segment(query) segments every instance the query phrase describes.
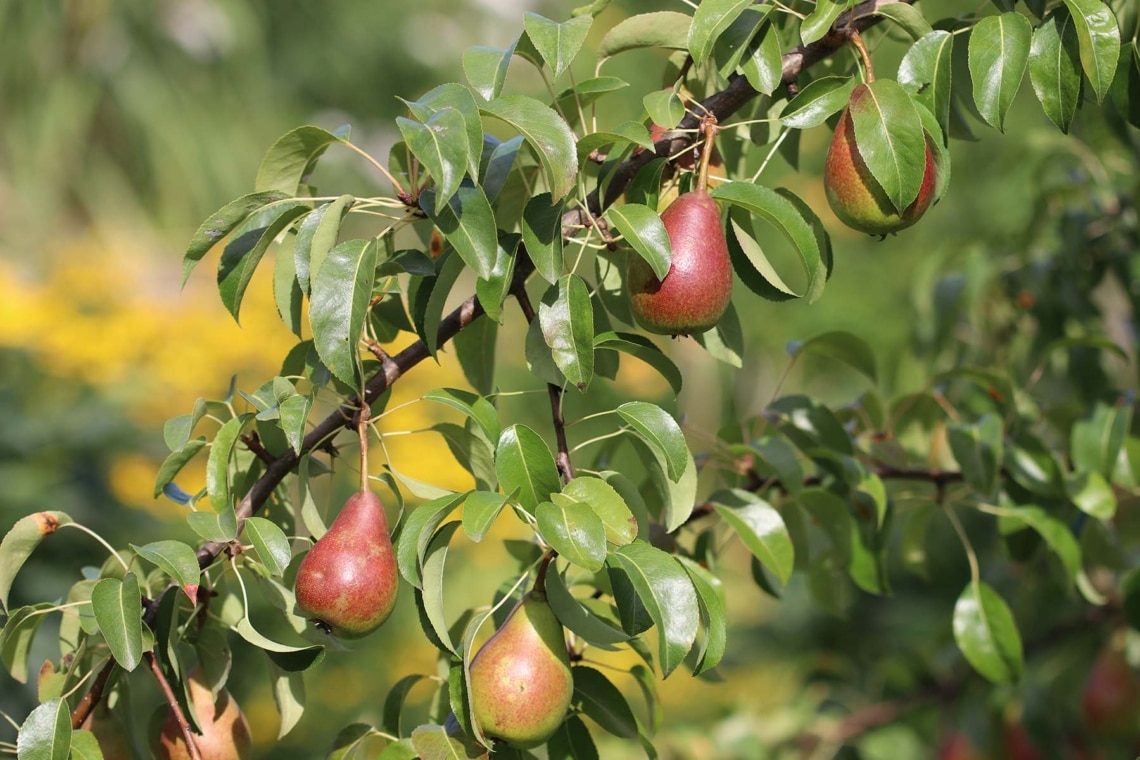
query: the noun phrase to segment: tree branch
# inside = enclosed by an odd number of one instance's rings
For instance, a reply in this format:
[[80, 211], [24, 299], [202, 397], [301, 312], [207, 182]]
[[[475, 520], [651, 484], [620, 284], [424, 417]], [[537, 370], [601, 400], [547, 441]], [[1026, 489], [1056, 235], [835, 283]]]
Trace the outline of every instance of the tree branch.
[[203, 760], [197, 745], [193, 731], [183, 712], [175, 695], [158, 662], [157, 658], [151, 650], [143, 654], [162, 691], [180, 728], [187, 746], [191, 760]]

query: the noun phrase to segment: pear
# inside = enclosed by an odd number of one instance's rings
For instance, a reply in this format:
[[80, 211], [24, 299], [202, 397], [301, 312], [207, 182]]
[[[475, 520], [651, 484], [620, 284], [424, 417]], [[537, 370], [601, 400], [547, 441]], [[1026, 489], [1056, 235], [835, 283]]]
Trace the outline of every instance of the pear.
[[1129, 664], [1122, 651], [1110, 644], [1099, 653], [1090, 670], [1083, 688], [1081, 704], [1083, 718], [1088, 729], [1100, 736], [1129, 738], [1140, 735], [1140, 678]]
[[546, 742], [564, 721], [575, 689], [562, 626], [548, 604], [544, 593], [532, 589], [514, 608], [500, 629], [480, 649], [470, 664], [470, 697], [475, 719], [485, 734], [521, 748], [534, 747]]
[[363, 488], [350, 497], [329, 528], [303, 559], [297, 571], [294, 587], [298, 609], [336, 636], [348, 639], [360, 638], [377, 629], [390, 615], [396, 602], [398, 587], [398, 570], [383, 506], [378, 496], [370, 490]]
[[672, 261], [664, 279], [659, 279], [641, 256], [631, 257], [627, 277], [632, 312], [637, 322], [647, 331], [675, 336], [702, 333], [714, 327], [727, 308], [732, 294], [733, 272], [718, 206], [708, 193], [700, 188], [681, 195], [666, 209], [661, 218], [671, 243]]
[[886, 235], [913, 225], [928, 209], [935, 198], [937, 187], [934, 148], [930, 134], [925, 134], [925, 168], [919, 192], [914, 201], [900, 214], [872, 175], [857, 147], [853, 120], [850, 115], [850, 107], [869, 95], [867, 84], [859, 84], [855, 88], [836, 126], [825, 161], [824, 184], [827, 199], [836, 216], [849, 227], [873, 235]]
[[[203, 733], [195, 736], [195, 743], [203, 760], [245, 760], [252, 757], [252, 744], [249, 726], [237, 703], [225, 688], [220, 692], [216, 700], [201, 671], [197, 667], [190, 672], [188, 681], [191, 704]], [[189, 760], [191, 756], [180, 727], [171, 709], [163, 723], [155, 756], [161, 760]]]
[[107, 706], [101, 702], [92, 711], [83, 722], [79, 728], [90, 731], [94, 735], [102, 753], [104, 760], [131, 760], [134, 756], [125, 729]]

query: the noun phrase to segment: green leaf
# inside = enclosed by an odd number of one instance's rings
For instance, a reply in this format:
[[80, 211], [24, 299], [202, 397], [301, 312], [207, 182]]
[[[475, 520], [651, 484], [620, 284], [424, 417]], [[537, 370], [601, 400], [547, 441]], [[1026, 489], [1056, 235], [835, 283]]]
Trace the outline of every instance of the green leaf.
[[7, 613], [9, 593], [15, 577], [26, 560], [45, 537], [52, 534], [61, 526], [72, 522], [71, 516], [59, 511], [42, 511], [18, 519], [0, 542], [0, 606]]
[[647, 338], [637, 333], [606, 331], [597, 335], [594, 339], [595, 350], [608, 350], [625, 353], [634, 356], [652, 367], [668, 382], [675, 394], [680, 394], [683, 381], [680, 371], [675, 364], [657, 345]]
[[428, 676], [417, 674], [412, 674], [403, 677], [392, 686], [385, 698], [380, 726], [381, 730], [395, 736], [404, 735], [401, 716], [407, 694], [422, 681], [427, 680]]
[[[460, 257], [455, 256], [449, 248], [444, 254], [438, 275], [420, 281], [421, 287], [408, 299], [414, 303], [413, 316], [416, 331], [424, 342], [430, 354], [434, 357], [438, 349], [439, 326], [450, 295], [456, 281], [465, 270], [464, 263]], [[498, 254], [498, 247], [496, 242], [496, 258]]]
[[565, 627], [594, 646], [611, 651], [615, 649], [615, 645], [629, 640], [630, 636], [594, 613], [571, 594], [561, 573], [555, 571], [552, 567], [547, 573], [545, 589], [552, 609], [559, 620]]
[[1028, 63], [1029, 76], [1035, 93], [1049, 119], [1063, 132], [1067, 133], [1079, 103], [1081, 83], [1080, 53], [1075, 24], [1071, 16], [1064, 7], [1056, 7], [1033, 33]]
[[343, 219], [356, 200], [352, 195], [342, 195], [336, 199], [320, 206], [307, 214], [299, 225], [294, 250], [295, 266], [298, 282], [303, 292], [307, 295], [311, 292], [311, 281], [319, 270], [329, 252], [337, 243], [340, 229]]
[[0, 659], [14, 680], [22, 684], [27, 682], [30, 650], [39, 627], [47, 618], [45, 611], [51, 610], [55, 605], [46, 602], [19, 608], [10, 612], [0, 631]]
[[1114, 78], [1121, 47], [1120, 31], [1115, 17], [1109, 7], [1100, 0], [1064, 0], [1076, 27], [1081, 63], [1099, 103], [1103, 100]]
[[692, 21], [691, 16], [675, 11], [660, 11], [635, 15], [624, 19], [610, 29], [599, 44], [598, 53], [599, 60], [604, 60], [627, 51], [648, 48], [660, 48], [678, 50], [687, 50], [690, 26]]
[[201, 573], [195, 550], [185, 543], [174, 540], [163, 540], [140, 546], [130, 544], [132, 550], [142, 558], [155, 564], [178, 583], [180, 587], [192, 601], [196, 601], [198, 587]]
[[493, 404], [485, 398], [469, 391], [451, 388], [436, 388], [423, 395], [424, 399], [445, 405], [458, 410], [477, 423], [488, 440], [497, 441], [501, 432], [501, 425], [499, 415]]
[[198, 397], [191, 414], [171, 418], [164, 424], [163, 433], [164, 441], [171, 452], [177, 452], [184, 448], [189, 441], [189, 437], [200, 420], [205, 416], [207, 409], [205, 399]]
[[237, 522], [234, 508], [230, 506], [218, 512], [204, 511], [195, 511], [186, 516], [187, 522], [191, 529], [204, 540], [223, 543], [233, 540], [237, 533]]
[[696, 7], [689, 30], [687, 44], [695, 66], [701, 66], [711, 55], [716, 41], [741, 14], [748, 7], [752, 4], [751, 0], [705, 0]]
[[876, 6], [874, 13], [891, 20], [910, 35], [914, 40], [918, 40], [933, 31], [931, 25], [922, 12], [913, 6], [903, 2], [891, 2]]
[[401, 134], [409, 148], [435, 181], [434, 206], [433, 213], [438, 215], [460, 186], [470, 159], [471, 147], [468, 140], [465, 119], [457, 109], [448, 107], [434, 112], [422, 123], [398, 116], [396, 122]]
[[305, 203], [283, 202], [266, 208], [250, 216], [238, 227], [225, 247], [221, 256], [217, 273], [217, 284], [222, 301], [234, 319], [238, 322], [240, 307], [247, 287], [266, 250], [284, 230], [309, 211], [310, 207]]
[[20, 760], [68, 760], [71, 748], [73, 731], [71, 726], [69, 709], [66, 700], [56, 698], [37, 706], [28, 716], [20, 727], [16, 747], [16, 757]]
[[491, 100], [499, 96], [503, 87], [511, 59], [514, 55], [515, 43], [504, 49], [482, 46], [477, 46], [466, 49], [462, 55], [462, 68], [469, 84], [484, 100]]
[[760, 458], [752, 465], [764, 480], [773, 477], [777, 479], [785, 491], [793, 495], [799, 493], [803, 486], [804, 473], [793, 448], [785, 439], [766, 436], [750, 443], [750, 448]]
[[[483, 394], [491, 394], [495, 389], [494, 381], [496, 348], [499, 324], [492, 319], [477, 321], [462, 331], [453, 339], [452, 344], [465, 378], [474, 389]], [[497, 436], [490, 439], [496, 440]]]
[[244, 529], [247, 537], [253, 545], [258, 556], [266, 567], [272, 576], [282, 576], [291, 561], [291, 553], [289, 541], [284, 532], [276, 523], [264, 518], [253, 516], [245, 520]]
[[443, 726], [435, 725], [420, 725], [412, 731], [411, 742], [420, 760], [473, 760], [487, 757], [487, 750], [461, 734], [457, 736], [451, 736]]
[[791, 99], [780, 114], [780, 120], [785, 126], [796, 129], [805, 129], [823, 124], [829, 117], [843, 109], [848, 103], [854, 84], [850, 77], [826, 76], [810, 82]]
[[581, 48], [591, 27], [593, 19], [589, 16], [580, 16], [561, 23], [553, 21], [533, 12], [524, 13], [524, 27], [529, 38], [552, 71], [553, 78], [557, 79], [569, 66]]
[[805, 396], [795, 395], [780, 398], [770, 404], [768, 414], [777, 424], [786, 437], [806, 455], [815, 456], [819, 449], [849, 456], [854, 454], [851, 438], [839, 420], [829, 408]]
[[[489, 278], [479, 278], [476, 283], [476, 294], [488, 318], [494, 321], [501, 320], [502, 306], [509, 293], [514, 273], [516, 257], [521, 237], [518, 233], [504, 233], [499, 236], [494, 264]], [[438, 348], [438, 324], [434, 330], [436, 336], [433, 340], [434, 348]]]
[[582, 720], [577, 715], [572, 715], [560, 725], [547, 744], [547, 754], [548, 760], [598, 760], [599, 756], [598, 751], [590, 734]]
[[458, 657], [459, 653], [451, 639], [444, 609], [444, 586], [443, 577], [450, 538], [460, 526], [460, 521], [452, 521], [445, 524], [431, 536], [423, 555], [422, 568], [422, 592], [417, 591], [417, 597], [421, 603], [423, 612], [435, 636], [446, 649]]
[[1069, 578], [1076, 582], [1082, 571], [1080, 546], [1072, 531], [1066, 523], [1037, 506], [1022, 506], [1007, 507], [1007, 511], [1017, 519], [1037, 532], [1060, 560]]
[[896, 209], [901, 213], [917, 198], [924, 179], [926, 164], [926, 139], [920, 115], [913, 101], [902, 86], [891, 80], [880, 79], [856, 88], [850, 101], [849, 112], [853, 125], [857, 149], [868, 169]]
[[300, 645], [296, 646], [282, 643], [267, 637], [254, 628], [248, 617], [243, 616], [232, 628], [242, 639], [265, 652], [274, 664], [286, 671], [293, 672], [303, 671], [315, 665], [324, 657], [326, 647], [319, 645]]
[[788, 352], [792, 357], [797, 358], [806, 354], [816, 354], [830, 357], [846, 364], [861, 373], [873, 382], [877, 382], [877, 378], [874, 354], [867, 343], [850, 332], [839, 330], [826, 332], [813, 337], [802, 343], [793, 342], [788, 345]]
[[241, 414], [228, 420], [218, 431], [211, 445], [206, 472], [206, 488], [215, 511], [221, 511], [233, 508], [231, 486], [229, 478], [229, 464], [245, 423], [251, 415]]
[[593, 572], [600, 571], [604, 565], [607, 552], [605, 528], [601, 520], [587, 504], [571, 500], [559, 503], [543, 502], [534, 510], [538, 529], [546, 543], [570, 562]]
[[1004, 132], [1004, 120], [1022, 80], [1028, 60], [1032, 34], [1030, 22], [1020, 14], [1010, 12], [981, 19], [971, 33], [968, 48], [968, 64], [973, 86], [973, 97], [979, 113], [990, 125]]
[[643, 97], [642, 102], [651, 121], [658, 126], [667, 130], [675, 127], [685, 115], [685, 106], [675, 89], [670, 88], [649, 93]]
[[[742, 61], [741, 67], [746, 78], [752, 86], [764, 95], [772, 95], [781, 84], [783, 75], [781, 47], [775, 24], [766, 22], [758, 32], [753, 42], [749, 47], [749, 56]], [[758, 6], [752, 6], [753, 11], [757, 10]]]
[[1110, 406], [1100, 401], [1096, 404], [1089, 419], [1080, 420], [1073, 425], [1070, 444], [1073, 464], [1075, 469], [1082, 472], [1097, 472], [1109, 479], [1131, 425], [1132, 411], [1132, 401], [1129, 396]]
[[659, 664], [663, 677], [667, 677], [681, 662], [693, 644], [699, 627], [699, 604], [693, 584], [685, 570], [668, 554], [638, 539], [610, 554], [607, 563], [624, 571], [649, 615], [658, 629], [659, 647]]
[[302, 336], [301, 312], [304, 295], [297, 279], [295, 249], [297, 236], [293, 234], [286, 234], [278, 249], [274, 264], [272, 289], [278, 313], [286, 327], [299, 338]]
[[[801, 296], [806, 297], [811, 304], [822, 294], [827, 272], [824, 262], [825, 249], [821, 247], [821, 240], [826, 242], [826, 238], [818, 236], [813, 220], [805, 215], [797, 199], [793, 200], [780, 192], [746, 182], [726, 182], [714, 189], [711, 194], [714, 199], [725, 201], [767, 221], [783, 234], [796, 250], [807, 276], [807, 283]], [[757, 271], [739, 246], [730, 245], [734, 268], [743, 281], [761, 295], [766, 295], [750, 283], [748, 273]], [[774, 273], [769, 264], [768, 271]]]
[[573, 479], [562, 488], [562, 495], [588, 506], [600, 519], [604, 526], [607, 540], [616, 545], [629, 544], [637, 536], [637, 522], [625, 501], [615, 488], [607, 482], [598, 477], [580, 476]]
[[1083, 512], [1093, 517], [1106, 521], [1112, 519], [1116, 512], [1117, 506], [1116, 496], [1111, 485], [1105, 477], [1098, 471], [1077, 472], [1066, 479], [1066, 489], [1073, 503]]
[[291, 194], [274, 191], [250, 193], [227, 204], [209, 217], [202, 223], [189, 243], [183, 258], [183, 273], [181, 283], [183, 287], [199, 261], [217, 244], [257, 210], [286, 199]]
[[482, 189], [476, 186], [461, 186], [446, 205], [436, 214], [434, 210], [434, 190], [424, 191], [420, 199], [421, 206], [429, 215], [447, 241], [456, 251], [465, 264], [484, 280], [492, 276], [498, 253], [498, 232], [492, 208]]
[[579, 665], [573, 668], [574, 691], [572, 708], [590, 718], [601, 727], [610, 733], [622, 738], [630, 739], [636, 737], [638, 733], [637, 721], [622, 692], [600, 672], [593, 668]]
[[303, 445], [303, 440], [306, 433], [306, 423], [314, 401], [314, 395], [302, 395], [298, 394], [290, 397], [281, 402], [279, 407], [280, 423], [283, 432], [292, 450], [299, 455]]
[[650, 481], [656, 494], [658, 507], [655, 511], [661, 518], [667, 532], [673, 532], [683, 525], [692, 513], [696, 498], [697, 484], [697, 470], [694, 459], [686, 447], [684, 468], [679, 480], [674, 480], [668, 476], [669, 464], [664, 453], [642, 442], [638, 436], [635, 447], [650, 475]]
[[982, 675], [995, 684], [1014, 681], [1021, 676], [1023, 668], [1023, 653], [1021, 641], [1013, 616], [1005, 602], [990, 586], [982, 582], [968, 584], [955, 605], [953, 616], [953, 631], [956, 642], [970, 664]]
[[674, 482], [679, 481], [685, 469], [688, 447], [680, 427], [672, 416], [656, 405], [648, 402], [635, 401], [622, 404], [615, 410], [630, 427], [656, 451], [662, 454], [667, 465], [667, 476]]
[[819, 0], [812, 11], [800, 24], [800, 36], [804, 45], [809, 45], [823, 38], [840, 15], [848, 5], [847, 0]]
[[473, 179], [479, 175], [481, 152], [484, 136], [482, 121], [475, 97], [467, 87], [455, 82], [449, 82], [433, 88], [414, 101], [403, 100], [412, 114], [419, 122], [428, 122], [435, 113], [448, 108], [457, 110], [463, 117], [466, 126], [467, 142], [467, 172]]
[[732, 489], [718, 492], [709, 498], [716, 512], [733, 530], [753, 555], [786, 585], [794, 568], [794, 549], [789, 532], [779, 512], [767, 502], [751, 492], [738, 489]]
[[312, 172], [318, 159], [330, 145], [346, 141], [341, 136], [314, 126], [301, 126], [280, 137], [266, 153], [258, 170], [255, 187], [258, 192], [275, 191], [291, 196], [297, 194], [304, 177]]
[[69, 756], [70, 760], [104, 760], [104, 756], [96, 737], [90, 730], [78, 729], [72, 731], [72, 740]]
[[700, 605], [702, 623], [706, 630], [693, 671], [694, 676], [712, 669], [721, 661], [726, 650], [727, 638], [727, 614], [725, 594], [721, 581], [707, 569], [694, 561], [679, 555], [677, 560], [687, 572], [697, 592]]
[[508, 123], [522, 134], [537, 154], [544, 171], [553, 201], [558, 201], [574, 187], [577, 177], [578, 165], [574, 134], [564, 120], [552, 109], [533, 98], [521, 95], [501, 96], [479, 106], [483, 113]]
[[97, 583], [93, 589], [91, 602], [94, 615], [106, 643], [117, 663], [126, 671], [133, 671], [141, 661], [143, 650], [142, 616], [141, 593], [135, 573], [127, 573], [121, 581], [115, 578], [105, 578]]
[[553, 285], [563, 273], [563, 241], [561, 230], [562, 203], [552, 204], [550, 193], [542, 193], [531, 198], [524, 208], [522, 220], [522, 236], [523, 242], [538, 274]]
[[430, 542], [438, 527], [463, 501], [465, 494], [460, 493], [447, 495], [427, 502], [412, 510], [405, 520], [401, 529], [396, 548], [398, 567], [402, 576], [412, 585], [418, 588], [422, 586], [420, 567], [422, 557], [426, 554]]
[[954, 35], [943, 29], [926, 34], [909, 48], [899, 66], [898, 79], [900, 85], [935, 116], [941, 128], [942, 134], [939, 141], [944, 143], [949, 135], [952, 73], [952, 58]]
[[648, 263], [658, 279], [663, 279], [669, 271], [672, 254], [670, 239], [660, 217], [655, 210], [641, 204], [627, 203], [620, 206], [611, 206], [605, 211], [604, 218], [619, 231], [632, 248]]
[[479, 542], [484, 538], [495, 520], [508, 501], [508, 495], [484, 491], [475, 491], [467, 495], [464, 505], [462, 521], [463, 527], [468, 536], [472, 541]]
[[528, 512], [533, 513], [539, 504], [549, 500], [550, 494], [560, 491], [560, 480], [553, 456], [545, 441], [529, 427], [516, 424], [505, 429], [499, 438], [496, 449], [496, 472], [502, 488], [507, 494], [517, 489], [519, 504]]
[[584, 391], [594, 375], [594, 333], [593, 312], [588, 285], [580, 277], [570, 274], [558, 279], [556, 289], [552, 291], [553, 299], [544, 298], [538, 309], [538, 318], [545, 342], [551, 349], [553, 360], [568, 381]]
[[351, 386], [355, 386], [359, 359], [358, 344], [361, 338], [374, 283], [378, 247], [374, 240], [349, 240], [333, 248], [313, 279], [309, 315], [315, 348], [322, 361], [336, 377]]
[[1003, 444], [1002, 420], [995, 414], [986, 414], [975, 424], [955, 424], [948, 427], [948, 438], [951, 449], [967, 483], [979, 493], [986, 497], [992, 496], [996, 491], [1000, 481]]
[[294, 729], [304, 713], [306, 698], [303, 673], [298, 671], [287, 671], [280, 668], [271, 662], [269, 668], [272, 684], [273, 697], [280, 717], [277, 739], [279, 740], [288, 734]]

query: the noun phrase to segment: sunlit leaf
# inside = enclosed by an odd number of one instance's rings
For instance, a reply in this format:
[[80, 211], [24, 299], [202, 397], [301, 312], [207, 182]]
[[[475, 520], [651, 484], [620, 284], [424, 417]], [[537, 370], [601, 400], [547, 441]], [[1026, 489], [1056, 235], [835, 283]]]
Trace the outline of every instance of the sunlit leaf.
[[65, 513], [57, 511], [44, 511], [25, 516], [16, 521], [0, 543], [0, 604], [6, 613], [8, 608], [9, 593], [15, 576], [27, 559], [44, 538], [53, 533], [62, 525], [73, 522], [71, 517]]
[[92, 608], [103, 637], [116, 661], [124, 670], [131, 671], [141, 662], [143, 647], [141, 591], [135, 573], [127, 573], [121, 581], [114, 578], [105, 578], [97, 583], [92, 592]]
[[973, 97], [979, 113], [990, 125], [1004, 131], [1004, 120], [1022, 80], [1028, 61], [1032, 35], [1032, 28], [1027, 18], [1017, 13], [1009, 12], [996, 16], [987, 16], [979, 21], [970, 35], [968, 50], [969, 69], [973, 86]]
[[1019, 678], [1023, 669], [1023, 655], [1021, 639], [1013, 616], [1004, 600], [988, 584], [977, 582], [968, 585], [956, 603], [953, 616], [953, 631], [956, 642], [970, 664], [981, 674], [994, 683], [1010, 682]]

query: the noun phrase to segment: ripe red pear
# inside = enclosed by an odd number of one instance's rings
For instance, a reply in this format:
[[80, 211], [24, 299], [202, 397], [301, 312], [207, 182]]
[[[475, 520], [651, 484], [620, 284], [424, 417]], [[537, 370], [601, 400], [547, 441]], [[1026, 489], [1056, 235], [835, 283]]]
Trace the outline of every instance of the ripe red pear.
[[1099, 736], [1125, 738], [1140, 736], [1140, 678], [1129, 664], [1123, 652], [1110, 644], [1099, 653], [1090, 670], [1083, 689], [1081, 705], [1085, 726]]
[[521, 748], [533, 747], [545, 743], [564, 721], [573, 696], [574, 684], [562, 625], [555, 616], [542, 592], [533, 589], [514, 608], [500, 629], [480, 649], [470, 664], [470, 697], [475, 719], [485, 734]]
[[[212, 760], [246, 760], [252, 756], [252, 742], [249, 726], [237, 703], [225, 688], [219, 693], [216, 700], [201, 671], [196, 668], [190, 672], [188, 684], [191, 703], [203, 733], [195, 736], [195, 743], [202, 758]], [[169, 711], [160, 733], [156, 756], [159, 760], [190, 760], [191, 756], [182, 732], [173, 711]]]
[[957, 731], [946, 736], [940, 744], [938, 749], [937, 760], [983, 760], [982, 754], [965, 732]]
[[298, 569], [294, 587], [298, 609], [336, 636], [349, 639], [362, 637], [377, 629], [390, 615], [396, 602], [398, 587], [398, 570], [383, 506], [378, 496], [370, 490], [363, 488], [350, 497], [329, 528], [303, 559]]
[[638, 255], [631, 258], [627, 279], [633, 316], [643, 328], [651, 332], [676, 336], [701, 333], [713, 328], [727, 308], [732, 295], [733, 270], [717, 203], [702, 188], [680, 195], [660, 216], [671, 243], [672, 258], [669, 270], [663, 279], [658, 279], [648, 263]]
[[872, 175], [857, 147], [854, 124], [850, 114], [851, 107], [870, 95], [868, 84], [859, 84], [854, 89], [847, 105], [841, 115], [832, 138], [826, 158], [824, 172], [824, 185], [829, 204], [838, 218], [849, 227], [873, 235], [884, 235], [896, 232], [912, 225], [925, 213], [935, 199], [937, 180], [934, 150], [930, 134], [926, 132], [925, 167], [921, 185], [916, 199], [901, 213], [894, 207], [886, 193]]

